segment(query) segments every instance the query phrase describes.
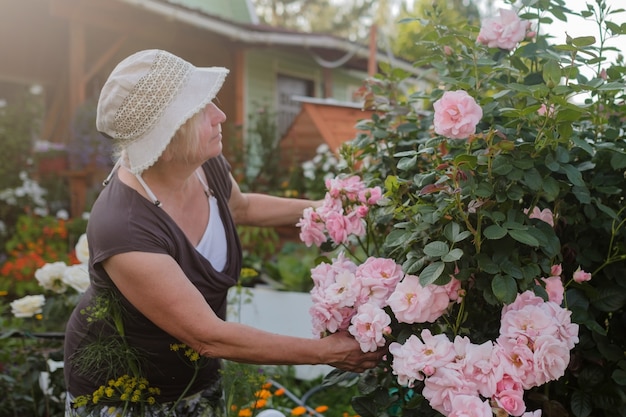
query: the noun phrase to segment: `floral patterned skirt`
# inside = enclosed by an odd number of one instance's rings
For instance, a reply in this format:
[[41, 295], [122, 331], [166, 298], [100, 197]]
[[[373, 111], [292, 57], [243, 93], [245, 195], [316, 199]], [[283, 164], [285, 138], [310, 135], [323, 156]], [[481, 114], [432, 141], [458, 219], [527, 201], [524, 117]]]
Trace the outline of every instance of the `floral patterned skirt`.
[[105, 404], [87, 408], [85, 407], [74, 408], [72, 404], [74, 398], [69, 392], [67, 393], [65, 417], [226, 417], [226, 413], [224, 397], [221, 383], [217, 382], [210, 387], [195, 394], [185, 397], [178, 401], [150, 405], [130, 406]]

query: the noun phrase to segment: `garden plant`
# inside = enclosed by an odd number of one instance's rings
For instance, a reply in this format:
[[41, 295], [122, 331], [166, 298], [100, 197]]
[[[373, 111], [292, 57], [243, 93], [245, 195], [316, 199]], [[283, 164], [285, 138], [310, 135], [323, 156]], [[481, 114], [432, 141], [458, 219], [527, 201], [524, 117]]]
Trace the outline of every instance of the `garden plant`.
[[[573, 11], [564, 0], [537, 0], [512, 4], [476, 27], [464, 23], [445, 27], [436, 8], [429, 12], [415, 38], [428, 52], [416, 64], [438, 82], [429, 90], [410, 90], [410, 75], [392, 67], [368, 81], [362, 91], [366, 107], [377, 111], [371, 119], [362, 121], [359, 128], [365, 131], [341, 149], [345, 171], [327, 183], [327, 194], [321, 208], [307, 210], [300, 222], [302, 241], [328, 250], [343, 249], [311, 270], [314, 281], [312, 319], [318, 335], [347, 330], [358, 339], [364, 352], [387, 346], [390, 352], [381, 367], [360, 376], [361, 393], [352, 400], [355, 411], [363, 417], [386, 416], [626, 416], [626, 279], [626, 214], [623, 207], [626, 194], [626, 70], [623, 57], [605, 43], [610, 37], [625, 38], [624, 11], [610, 9], [600, 0]], [[551, 22], [577, 15], [597, 22], [597, 32], [558, 43], [546, 33]]]

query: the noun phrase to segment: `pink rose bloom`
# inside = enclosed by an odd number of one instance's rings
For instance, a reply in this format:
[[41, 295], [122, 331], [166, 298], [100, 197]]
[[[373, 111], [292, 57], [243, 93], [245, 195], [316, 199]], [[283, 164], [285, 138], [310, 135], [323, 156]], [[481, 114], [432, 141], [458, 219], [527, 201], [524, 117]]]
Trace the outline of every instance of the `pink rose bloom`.
[[448, 297], [450, 301], [456, 301], [458, 305], [461, 303], [464, 295], [464, 291], [461, 285], [461, 281], [452, 276], [451, 277], [451, 281], [447, 284], [443, 286], [447, 293]]
[[586, 272], [579, 267], [576, 270], [573, 275], [573, 280], [578, 283], [580, 283], [591, 280], [591, 273]]
[[523, 398], [524, 390], [520, 388], [519, 390], [505, 390], [501, 391], [494, 397], [498, 406], [504, 410], [510, 415], [517, 417], [521, 416], [526, 411], [526, 406]]
[[571, 322], [571, 311], [561, 307], [561, 306], [551, 302], [546, 302], [542, 307], [546, 312], [546, 313], [551, 315], [557, 327], [557, 331], [554, 333], [557, 338], [564, 343], [570, 351], [579, 341], [578, 332], [579, 334], [579, 325]]
[[300, 235], [300, 239], [309, 247], [314, 244], [318, 247], [325, 242], [327, 238], [324, 232], [325, 228], [324, 224], [318, 213], [316, 213], [314, 209], [309, 207], [303, 211], [303, 216], [296, 225], [296, 226], [301, 228]]
[[354, 202], [358, 201], [359, 193], [366, 188], [360, 177], [356, 176], [349, 176], [351, 177], [328, 179], [325, 181], [326, 187], [330, 196], [334, 198], [341, 198], [345, 197], [349, 202]]
[[526, 36], [527, 32], [530, 28], [530, 22], [521, 20], [515, 11], [503, 9], [500, 9], [500, 16], [488, 19], [483, 21], [477, 40], [480, 43], [491, 47], [495, 47], [507, 50], [511, 50], [515, 48], [519, 42], [523, 40]]
[[350, 226], [346, 218], [342, 213], [338, 212], [329, 212], [326, 218], [326, 228], [330, 237], [335, 243], [340, 244], [348, 243], [349, 231]]
[[466, 395], [477, 397], [478, 395], [475, 388], [471, 382], [465, 379], [463, 375], [456, 369], [453, 366], [438, 368], [436, 373], [424, 381], [424, 387], [421, 394], [428, 400], [431, 407], [442, 414], [448, 416], [453, 410], [453, 401], [457, 396]]
[[332, 307], [322, 303], [315, 303], [309, 310], [312, 320], [312, 332], [314, 336], [321, 337], [327, 333], [334, 333], [341, 330], [347, 330], [351, 319], [355, 312], [355, 309], [346, 307], [340, 308]]
[[560, 341], [552, 335], [539, 336], [535, 341], [534, 352], [535, 374], [536, 379], [535, 383], [537, 387], [549, 381], [556, 380], [563, 376], [570, 360], [570, 351], [564, 343]]
[[478, 396], [468, 395], [457, 395], [452, 400], [452, 410], [448, 415], [448, 417], [493, 417], [492, 409], [488, 401], [482, 401]]
[[513, 377], [521, 383], [524, 389], [528, 389], [536, 386], [534, 358], [533, 352], [528, 345], [514, 340], [498, 339], [498, 345], [501, 347], [496, 352], [504, 361], [508, 362], [508, 370]]
[[[463, 355], [464, 356], [460, 363], [462, 366], [462, 372], [466, 379], [472, 381], [475, 385], [478, 392], [484, 397], [491, 397], [496, 391], [497, 383], [503, 378], [504, 372], [504, 367], [500, 365], [500, 357], [494, 354], [494, 344], [490, 340], [479, 345], [471, 343], [464, 344], [465, 348]], [[457, 344], [456, 342], [459, 337], [455, 338], [455, 348]], [[457, 362], [459, 362], [458, 355], [457, 349]]]
[[361, 296], [361, 300], [372, 299], [376, 300], [377, 304], [382, 307], [386, 304], [388, 296], [393, 292], [404, 275], [402, 268], [393, 259], [373, 257], [369, 257], [364, 263], [357, 267], [356, 274], [362, 289]]
[[[530, 219], [538, 219], [543, 221], [547, 223], [552, 227], [554, 227], [554, 218], [553, 214], [550, 209], [546, 208], [542, 210], [535, 206], [529, 216]], [[528, 214], [529, 209], [524, 209], [524, 214]]]
[[462, 90], [444, 92], [442, 97], [433, 104], [434, 110], [434, 129], [437, 134], [453, 139], [465, 139], [475, 133], [476, 127], [483, 115], [482, 109], [468, 93]]
[[537, 110], [537, 114], [541, 116], [545, 116], [546, 115], [550, 118], [554, 116], [555, 110], [554, 105], [550, 105], [549, 109], [545, 104], [541, 104], [540, 108]]
[[380, 347], [386, 345], [386, 340], [384, 336], [388, 332], [391, 319], [385, 311], [374, 304], [367, 303], [359, 306], [356, 314], [351, 319], [352, 324], [348, 330], [355, 338], [358, 341], [363, 352], [374, 352]]
[[[345, 231], [348, 235], [352, 235], [360, 237], [364, 236], [366, 232], [365, 223], [362, 216], [358, 210], [349, 213], [348, 215], [344, 216], [344, 220], [343, 224], [345, 225]], [[329, 234], [331, 234], [329, 225]]]
[[358, 199], [362, 203], [370, 205], [375, 205], [382, 197], [382, 191], [380, 187], [375, 187], [371, 188], [368, 188], [359, 192]]
[[551, 276], [561, 276], [562, 274], [562, 268], [561, 264], [557, 264], [552, 266], [551, 267]]
[[408, 323], [417, 323], [434, 322], [445, 312], [449, 304], [449, 300], [447, 292], [444, 287], [432, 284], [426, 287], [422, 287], [419, 282], [419, 277], [412, 275], [406, 275], [402, 281], [396, 286], [395, 290], [389, 297], [387, 303], [391, 308], [399, 322]]
[[564, 298], [564, 287], [560, 276], [553, 276], [546, 278], [542, 278], [542, 280], [545, 284], [545, 288], [548, 294], [549, 300], [559, 305], [561, 304]]
[[402, 344], [395, 342], [391, 343], [389, 347], [389, 352], [393, 355], [392, 367], [393, 373], [398, 376], [398, 383], [407, 386], [412, 386], [415, 380], [423, 380], [425, 376], [429, 376], [436, 372], [440, 368], [451, 362], [454, 358], [455, 353], [452, 342], [444, 334], [432, 335], [429, 329], [423, 329], [420, 335], [421, 339], [417, 335], [412, 335]]

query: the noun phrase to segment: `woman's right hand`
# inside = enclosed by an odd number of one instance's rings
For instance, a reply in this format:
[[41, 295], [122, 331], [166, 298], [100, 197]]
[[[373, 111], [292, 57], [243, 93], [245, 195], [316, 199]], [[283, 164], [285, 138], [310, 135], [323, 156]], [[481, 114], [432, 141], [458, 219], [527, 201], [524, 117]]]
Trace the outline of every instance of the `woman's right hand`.
[[374, 352], [362, 352], [359, 344], [352, 335], [345, 331], [341, 331], [325, 337], [322, 341], [326, 342], [328, 347], [328, 353], [331, 359], [325, 362], [329, 365], [345, 371], [360, 373], [377, 366], [388, 352], [387, 347], [382, 347]]

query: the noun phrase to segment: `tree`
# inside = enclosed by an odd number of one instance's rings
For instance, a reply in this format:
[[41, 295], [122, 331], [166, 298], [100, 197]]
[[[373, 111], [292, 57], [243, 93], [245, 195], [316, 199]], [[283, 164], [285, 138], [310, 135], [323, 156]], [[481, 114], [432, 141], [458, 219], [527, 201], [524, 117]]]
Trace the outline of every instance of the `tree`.
[[296, 30], [304, 32], [327, 33], [355, 41], [362, 38], [366, 32], [362, 29], [370, 27], [372, 13], [378, 0], [351, 0], [347, 1], [329, 0], [256, 0], [254, 4], [258, 15], [262, 23], [272, 26]]

